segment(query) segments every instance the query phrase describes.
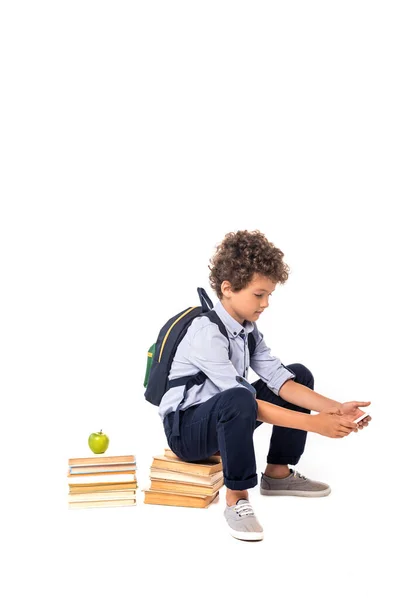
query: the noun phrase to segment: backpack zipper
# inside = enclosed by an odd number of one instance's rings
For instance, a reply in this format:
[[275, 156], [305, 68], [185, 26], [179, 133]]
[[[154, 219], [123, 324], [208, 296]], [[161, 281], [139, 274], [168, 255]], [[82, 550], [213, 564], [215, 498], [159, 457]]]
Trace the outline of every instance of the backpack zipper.
[[192, 307], [186, 311], [179, 317], [178, 317], [170, 327], [166, 334], [165, 334], [158, 359], [158, 362], [160, 362], [164, 347], [168, 337], [171, 331], [175, 324], [190, 312], [196, 308], [198, 307]]

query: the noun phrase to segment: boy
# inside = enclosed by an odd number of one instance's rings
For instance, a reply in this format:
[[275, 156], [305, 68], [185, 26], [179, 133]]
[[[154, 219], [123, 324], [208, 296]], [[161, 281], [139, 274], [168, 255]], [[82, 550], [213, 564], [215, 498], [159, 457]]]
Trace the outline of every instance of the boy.
[[[304, 450], [308, 430], [333, 438], [341, 438], [368, 425], [369, 416], [358, 424], [352, 423], [362, 412], [359, 407], [369, 406], [370, 402], [347, 402], [343, 404], [314, 392], [314, 379], [307, 367], [297, 363], [285, 367], [277, 357], [272, 356], [256, 324], [263, 311], [268, 307], [269, 299], [278, 283], [282, 284], [288, 279], [289, 268], [282, 260], [284, 254], [259, 231], [249, 232], [245, 230], [227, 234], [211, 260], [210, 282], [219, 299], [214, 309], [228, 331], [229, 343], [216, 324], [203, 315], [194, 319], [177, 349], [169, 375], [169, 380], [202, 372], [208, 377], [204, 382], [187, 390], [182, 386], [172, 387], [164, 394], [159, 409], [170, 448], [183, 460], [196, 461], [204, 459], [219, 451], [222, 459], [226, 498], [225, 516], [231, 535], [240, 540], [259, 540], [263, 538], [263, 530], [249, 502], [248, 489], [258, 485], [253, 440], [254, 430], [263, 422], [274, 424], [265, 472], [261, 474], [260, 491], [263, 495], [325, 496], [331, 492], [327, 484], [310, 480], [287, 466], [297, 464]], [[249, 365], [261, 378], [251, 385], [246, 379]], [[251, 332], [255, 338], [255, 349], [250, 361], [247, 337]], [[319, 413], [311, 416], [311, 410]]]

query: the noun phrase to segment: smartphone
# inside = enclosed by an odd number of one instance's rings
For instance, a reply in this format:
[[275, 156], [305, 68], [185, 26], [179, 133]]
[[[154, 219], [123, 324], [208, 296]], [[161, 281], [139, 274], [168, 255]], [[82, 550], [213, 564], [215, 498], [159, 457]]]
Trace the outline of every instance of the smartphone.
[[367, 417], [370, 416], [369, 413], [364, 413], [352, 422], [357, 423], [361, 421]]

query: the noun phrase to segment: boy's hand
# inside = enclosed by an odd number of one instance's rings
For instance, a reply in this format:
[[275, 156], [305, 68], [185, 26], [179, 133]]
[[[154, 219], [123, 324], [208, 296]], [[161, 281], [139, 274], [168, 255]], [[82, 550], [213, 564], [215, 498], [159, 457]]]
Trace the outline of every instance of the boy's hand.
[[343, 416], [342, 410], [340, 408], [335, 411], [330, 413], [320, 413], [312, 417], [315, 419], [316, 426], [315, 431], [320, 434], [328, 437], [337, 438], [341, 438], [346, 436], [350, 433], [358, 430], [358, 424], [353, 423], [348, 417]]
[[[363, 414], [364, 411], [358, 407], [364, 407], [369, 406], [372, 402], [360, 402], [354, 401], [352, 402], [347, 402], [342, 404], [340, 409], [343, 413], [349, 420], [353, 421]], [[361, 420], [358, 424], [360, 430], [367, 426], [372, 417], [368, 416], [366, 418]]]

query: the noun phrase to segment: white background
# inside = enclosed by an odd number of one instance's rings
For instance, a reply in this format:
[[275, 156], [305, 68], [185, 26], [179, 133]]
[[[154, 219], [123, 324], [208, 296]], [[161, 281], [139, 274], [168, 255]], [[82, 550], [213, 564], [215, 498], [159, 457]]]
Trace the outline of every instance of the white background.
[[[147, 595], [178, 598], [220, 595], [293, 598], [395, 597], [395, 555], [398, 549], [397, 442], [399, 304], [398, 279], [399, 244], [395, 209], [399, 199], [399, 10], [397, 2], [192, 2], [80, 2], [2, 2], [0, 11], [1, 101], [1, 207], [0, 232], [1, 282], [2, 532], [8, 600], [29, 594], [43, 598], [89, 598]], [[226, 233], [240, 229], [261, 230], [284, 254], [292, 272], [285, 286], [278, 286], [259, 326], [273, 352], [285, 363], [302, 362], [315, 374], [315, 390], [338, 401], [371, 400], [372, 423], [366, 430], [338, 441], [311, 434], [298, 470], [332, 485], [332, 495], [319, 499], [261, 497], [255, 487], [250, 496], [265, 531], [264, 542], [251, 544], [233, 540], [223, 526], [224, 494], [207, 510], [145, 506], [139, 491], [137, 508], [67, 511], [67, 458], [88, 455], [87, 435], [102, 428], [110, 437], [109, 454], [135, 453], [140, 489], [146, 486], [152, 455], [162, 452], [166, 442], [156, 409], [144, 402], [143, 383], [147, 351], [167, 318], [198, 302], [196, 287], [208, 287], [208, 260]], [[259, 473], [264, 469], [271, 427], [264, 424], [254, 435]]]

